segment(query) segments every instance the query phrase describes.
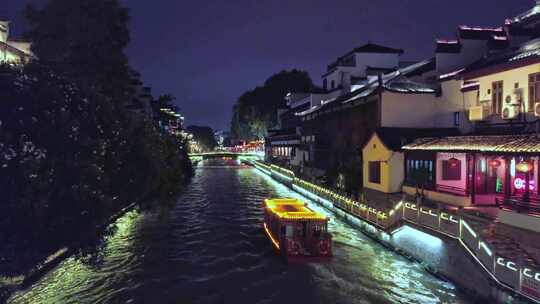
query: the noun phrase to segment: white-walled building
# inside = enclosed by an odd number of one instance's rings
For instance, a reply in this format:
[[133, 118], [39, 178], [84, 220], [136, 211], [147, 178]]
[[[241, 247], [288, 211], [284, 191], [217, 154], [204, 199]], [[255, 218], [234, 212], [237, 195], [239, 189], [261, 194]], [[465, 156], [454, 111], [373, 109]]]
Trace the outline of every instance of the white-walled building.
[[452, 72], [462, 68], [476, 61], [491, 52], [506, 48], [509, 44], [507, 33], [503, 27], [493, 28], [487, 27], [467, 26], [463, 25], [458, 27], [457, 35], [457, 39], [448, 40], [442, 39], [437, 40], [436, 49], [437, 73], [440, 75]]
[[454, 120], [459, 128], [465, 133], [477, 132], [488, 129], [499, 129], [499, 133], [510, 127], [514, 129], [519, 128], [523, 131], [534, 131], [536, 118], [535, 111], [536, 102], [540, 102], [540, 76], [540, 37], [526, 42], [521, 45], [491, 54], [462, 69], [441, 76], [441, 95], [438, 104], [438, 121], [446, 125], [448, 121]]
[[367, 79], [367, 76], [392, 71], [399, 67], [400, 57], [403, 53], [403, 50], [388, 47], [370, 43], [357, 48], [340, 57], [334, 62], [328, 65], [326, 73], [322, 75], [323, 81], [323, 88], [328, 91], [331, 92], [336, 90], [346, 92], [350, 91], [350, 87], [358, 81]]
[[0, 21], [0, 63], [24, 64], [33, 58], [34, 56], [31, 51], [31, 43], [10, 38], [10, 21]]

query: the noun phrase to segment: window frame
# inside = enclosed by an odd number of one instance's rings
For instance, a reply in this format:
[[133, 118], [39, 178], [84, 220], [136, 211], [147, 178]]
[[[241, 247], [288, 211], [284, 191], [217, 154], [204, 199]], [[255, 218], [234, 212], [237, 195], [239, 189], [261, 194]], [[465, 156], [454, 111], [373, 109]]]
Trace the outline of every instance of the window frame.
[[496, 81], [492, 82], [491, 98], [492, 106], [492, 113], [498, 115], [502, 113], [502, 111], [504, 100], [504, 83], [501, 79], [501, 81]]
[[369, 161], [368, 164], [368, 180], [370, 183], [377, 184], [381, 184], [381, 161]]
[[457, 164], [456, 168], [452, 168], [449, 164], [449, 159], [443, 159], [445, 160], [441, 160], [441, 180], [446, 181], [460, 181], [462, 180], [462, 176], [461, 172], [462, 170], [462, 161], [458, 159], [455, 160], [457, 160]]
[[436, 181], [436, 160], [435, 155], [427, 155], [425, 152], [419, 155], [415, 153], [406, 155], [405, 162], [405, 175], [404, 184], [414, 187], [418, 186], [420, 183], [420, 181], [416, 179], [415, 175], [422, 174], [427, 174], [426, 179], [422, 185], [428, 189], [435, 189]]
[[529, 96], [528, 101], [528, 112], [534, 112], [534, 106], [536, 102], [540, 102], [540, 72], [538, 73], [533, 73], [528, 75], [528, 92]]

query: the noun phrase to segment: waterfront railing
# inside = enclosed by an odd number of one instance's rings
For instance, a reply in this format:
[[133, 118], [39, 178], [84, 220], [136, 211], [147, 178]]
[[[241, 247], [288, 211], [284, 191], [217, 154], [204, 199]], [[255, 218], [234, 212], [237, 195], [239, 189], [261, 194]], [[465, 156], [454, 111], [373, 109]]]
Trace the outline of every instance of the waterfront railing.
[[252, 165], [268, 175], [273, 176], [288, 184], [295, 190], [320, 203], [329, 207], [337, 208], [388, 233], [392, 234], [404, 224], [409, 223], [457, 240], [462, 246], [487, 273], [490, 277], [500, 285], [513, 291], [529, 299], [540, 303], [540, 267], [532, 260], [527, 260], [512, 254], [512, 250], [498, 250], [482, 237], [481, 228], [472, 221], [468, 220], [459, 214], [418, 205], [414, 202], [402, 201], [389, 210], [381, 210], [350, 198], [319, 185], [304, 180], [295, 176], [294, 172], [275, 165], [268, 165], [260, 161], [249, 161]]

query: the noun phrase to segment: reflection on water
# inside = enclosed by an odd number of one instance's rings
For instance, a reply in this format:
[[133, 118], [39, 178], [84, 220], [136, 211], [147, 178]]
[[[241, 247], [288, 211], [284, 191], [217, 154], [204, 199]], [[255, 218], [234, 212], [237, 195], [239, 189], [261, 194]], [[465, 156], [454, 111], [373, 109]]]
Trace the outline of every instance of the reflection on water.
[[[213, 160], [199, 164], [194, 180], [173, 208], [142, 212], [131, 211], [115, 223], [116, 229], [105, 241], [105, 246], [89, 256], [70, 258], [30, 288], [13, 296], [9, 303], [295, 303], [466, 303], [465, 298], [450, 284], [439, 280], [426, 273], [416, 264], [386, 250], [340, 220], [332, 218], [329, 227], [334, 237], [334, 257], [330, 262], [319, 264], [286, 264], [275, 255], [261, 228], [263, 216], [261, 206], [263, 198], [285, 196], [306, 199], [248, 167], [239, 165], [236, 160]], [[331, 216], [324, 208], [309, 204], [316, 210]]]

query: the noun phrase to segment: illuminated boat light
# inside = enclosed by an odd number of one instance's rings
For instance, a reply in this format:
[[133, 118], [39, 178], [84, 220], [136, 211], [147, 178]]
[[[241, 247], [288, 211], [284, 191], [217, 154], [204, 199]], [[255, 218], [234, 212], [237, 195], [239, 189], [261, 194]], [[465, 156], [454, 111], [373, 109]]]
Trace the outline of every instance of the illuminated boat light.
[[463, 220], [462, 219], [462, 223], [465, 228], [467, 228], [467, 229], [471, 235], [473, 235], [474, 238], [478, 237], [477, 236], [476, 232]]
[[280, 249], [279, 243], [274, 239], [274, 238], [268, 228], [266, 223], [264, 223], [264, 228], [266, 233], [269, 237], [274, 245], [279, 251]]

